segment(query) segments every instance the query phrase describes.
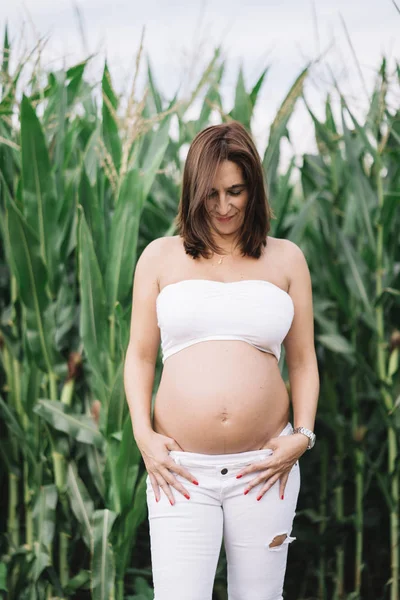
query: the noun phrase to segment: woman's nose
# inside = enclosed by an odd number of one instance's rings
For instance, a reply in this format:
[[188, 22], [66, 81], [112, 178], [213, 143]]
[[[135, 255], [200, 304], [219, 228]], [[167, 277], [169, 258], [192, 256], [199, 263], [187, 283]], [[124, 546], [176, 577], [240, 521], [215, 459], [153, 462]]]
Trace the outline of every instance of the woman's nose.
[[217, 207], [218, 207], [220, 212], [227, 212], [228, 209], [229, 211], [229, 201], [227, 196], [221, 195], [217, 201]]

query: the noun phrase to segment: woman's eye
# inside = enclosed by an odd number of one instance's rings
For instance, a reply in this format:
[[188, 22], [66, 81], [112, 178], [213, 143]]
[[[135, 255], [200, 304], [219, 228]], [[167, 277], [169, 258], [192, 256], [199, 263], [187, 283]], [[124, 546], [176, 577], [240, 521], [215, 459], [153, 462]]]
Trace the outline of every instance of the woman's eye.
[[[242, 192], [242, 190], [236, 192], [234, 191], [229, 191], [229, 194], [233, 196], [239, 196]], [[212, 192], [207, 196], [210, 198], [216, 195], [216, 192]]]
[[[238, 191], [240, 192], [229, 192], [231, 196], [240, 196], [240, 195], [242, 192], [242, 190]], [[212, 193], [208, 194], [208, 197], [211, 198], [211, 197], [216, 195], [216, 192], [210, 192]]]

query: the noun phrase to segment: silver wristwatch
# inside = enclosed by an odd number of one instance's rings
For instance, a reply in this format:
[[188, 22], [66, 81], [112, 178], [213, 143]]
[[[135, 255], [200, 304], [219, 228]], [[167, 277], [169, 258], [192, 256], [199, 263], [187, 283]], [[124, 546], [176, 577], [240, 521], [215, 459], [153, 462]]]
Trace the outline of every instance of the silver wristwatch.
[[312, 448], [313, 448], [314, 444], [315, 444], [316, 436], [310, 429], [303, 427], [298, 427], [293, 429], [293, 434], [296, 433], [301, 433], [308, 437], [309, 438], [309, 442], [307, 448], [308, 450]]

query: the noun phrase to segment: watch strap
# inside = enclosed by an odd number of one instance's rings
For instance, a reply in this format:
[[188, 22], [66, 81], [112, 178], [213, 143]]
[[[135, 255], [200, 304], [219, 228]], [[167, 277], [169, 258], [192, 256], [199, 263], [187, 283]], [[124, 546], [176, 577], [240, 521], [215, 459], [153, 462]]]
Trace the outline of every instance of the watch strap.
[[301, 433], [308, 437], [309, 438], [309, 442], [307, 448], [307, 449], [311, 449], [314, 446], [316, 437], [314, 433], [314, 432], [307, 428], [303, 427], [297, 427], [293, 429], [293, 433]]

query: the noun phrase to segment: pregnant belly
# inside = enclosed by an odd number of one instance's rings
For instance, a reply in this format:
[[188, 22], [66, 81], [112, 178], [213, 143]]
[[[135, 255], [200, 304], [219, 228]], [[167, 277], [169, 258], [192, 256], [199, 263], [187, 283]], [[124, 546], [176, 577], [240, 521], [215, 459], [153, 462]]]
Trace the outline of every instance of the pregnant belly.
[[266, 445], [269, 439], [278, 435], [289, 421], [289, 397], [275, 356], [258, 350], [246, 342], [213, 340], [192, 345], [166, 359], [155, 401], [153, 424], [154, 431], [174, 438], [184, 451], [211, 454], [234, 453], [258, 449]]

